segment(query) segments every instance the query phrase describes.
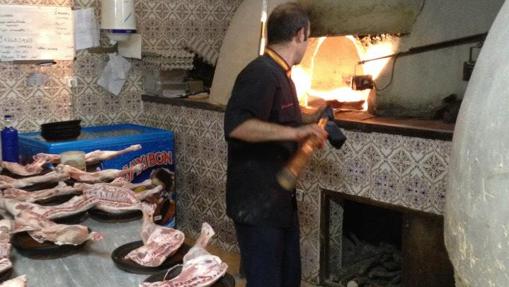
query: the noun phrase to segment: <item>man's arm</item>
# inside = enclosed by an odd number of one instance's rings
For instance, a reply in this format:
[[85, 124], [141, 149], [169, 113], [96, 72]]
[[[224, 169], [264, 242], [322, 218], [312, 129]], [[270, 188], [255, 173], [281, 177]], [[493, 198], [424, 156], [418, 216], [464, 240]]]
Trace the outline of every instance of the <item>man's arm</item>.
[[299, 142], [312, 135], [316, 135], [323, 143], [327, 137], [327, 133], [316, 124], [306, 125], [294, 128], [273, 123], [269, 123], [256, 119], [249, 119], [242, 123], [231, 132], [229, 137], [249, 142], [282, 141], [295, 141]]
[[307, 107], [301, 106], [300, 107], [302, 115], [302, 120], [304, 124], [306, 124], [317, 123], [319, 119], [322, 115], [327, 106], [327, 102], [324, 100], [320, 98], [314, 97], [308, 95], [308, 105]]

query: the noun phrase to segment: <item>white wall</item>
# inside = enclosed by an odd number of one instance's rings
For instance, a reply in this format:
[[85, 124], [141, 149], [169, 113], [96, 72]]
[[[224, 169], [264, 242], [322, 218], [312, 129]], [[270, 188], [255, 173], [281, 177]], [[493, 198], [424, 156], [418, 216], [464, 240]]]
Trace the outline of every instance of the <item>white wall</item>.
[[509, 44], [509, 3], [506, 3], [498, 17], [488, 37], [467, 90], [454, 135], [453, 148], [449, 173], [449, 184], [447, 192], [445, 216], [445, 241], [452, 262], [455, 268], [457, 287], [468, 287], [509, 286], [509, 210], [508, 206], [509, 184], [509, 136], [507, 125], [509, 121], [509, 91], [507, 87], [509, 83], [509, 55], [507, 51]]
[[[465, 45], [398, 58], [396, 65], [393, 83], [387, 90], [378, 93], [377, 103], [380, 114], [398, 115], [409, 114], [414, 116], [429, 115], [431, 110], [438, 106], [443, 98], [453, 93], [463, 98], [467, 83], [462, 80], [463, 68], [463, 62], [468, 61], [469, 49], [474, 43]], [[411, 48], [487, 32], [504, 1], [500, 0], [491, 0], [487, 1], [477, 0], [426, 0], [424, 8], [418, 17], [411, 33], [401, 39], [400, 51], [405, 51]], [[378, 86], [382, 87], [388, 82], [391, 71], [391, 61], [377, 82]]]

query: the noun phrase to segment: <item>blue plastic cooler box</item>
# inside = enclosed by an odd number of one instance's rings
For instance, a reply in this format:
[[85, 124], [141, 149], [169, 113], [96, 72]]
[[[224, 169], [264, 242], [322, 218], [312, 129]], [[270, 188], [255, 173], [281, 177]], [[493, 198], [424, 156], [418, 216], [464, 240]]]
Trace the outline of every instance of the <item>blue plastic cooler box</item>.
[[[96, 150], [120, 150], [135, 144], [143, 145], [141, 150], [127, 153], [118, 157], [102, 162], [100, 166], [101, 169], [124, 169], [135, 165], [142, 162], [145, 166], [144, 170], [137, 174], [130, 174], [128, 179], [134, 182], [140, 182], [148, 178], [152, 170], [156, 168], [164, 167], [175, 173], [174, 138], [174, 132], [132, 124], [118, 124], [116, 125], [110, 125], [82, 128], [80, 136], [74, 140], [53, 142], [49, 142], [42, 138], [39, 132], [26, 133], [20, 134], [19, 141], [20, 155], [23, 163], [31, 162], [34, 154], [41, 153], [59, 154], [66, 151], [77, 151], [90, 152]], [[174, 205], [176, 198], [175, 188], [167, 195]], [[169, 222], [165, 222], [164, 225], [172, 226], [176, 225], [174, 216]]]
[[39, 132], [20, 134], [19, 140], [20, 144], [20, 155], [23, 162], [30, 162], [34, 154], [41, 153], [59, 154], [66, 151], [79, 151], [90, 152], [96, 150], [120, 150], [135, 144], [142, 144], [142, 149], [132, 152], [123, 155], [101, 163], [101, 169], [123, 169], [140, 163], [144, 163], [146, 169], [139, 173], [128, 178], [134, 182], [140, 182], [148, 178], [152, 169], [160, 167], [165, 167], [174, 173], [175, 169], [174, 154], [174, 133], [169, 131], [132, 124], [119, 124], [117, 125], [111, 125], [83, 128], [79, 137], [74, 140], [54, 142], [48, 142], [42, 138]]

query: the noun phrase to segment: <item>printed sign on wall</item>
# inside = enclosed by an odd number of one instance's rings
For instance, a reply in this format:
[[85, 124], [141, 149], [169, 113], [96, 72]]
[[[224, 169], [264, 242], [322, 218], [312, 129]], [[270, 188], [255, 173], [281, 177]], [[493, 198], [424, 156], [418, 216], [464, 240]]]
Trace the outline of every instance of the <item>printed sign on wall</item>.
[[73, 60], [74, 53], [73, 13], [70, 7], [37, 6], [19, 5], [0, 5], [0, 61], [29, 60]]

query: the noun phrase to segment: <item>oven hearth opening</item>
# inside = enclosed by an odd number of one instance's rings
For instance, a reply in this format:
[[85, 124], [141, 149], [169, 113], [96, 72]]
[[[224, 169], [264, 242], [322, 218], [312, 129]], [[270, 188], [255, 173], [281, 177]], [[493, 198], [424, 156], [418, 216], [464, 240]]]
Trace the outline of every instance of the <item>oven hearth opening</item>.
[[401, 207], [362, 197], [328, 190], [321, 191], [320, 240], [320, 266], [319, 280], [320, 286], [335, 287], [454, 287], [453, 269], [446, 252], [443, 237], [443, 216], [425, 214]]
[[380, 35], [352, 36], [336, 36], [313, 38], [309, 39], [309, 45], [301, 64], [292, 68], [292, 79], [294, 80], [301, 105], [308, 106], [313, 100], [320, 99], [327, 101], [337, 112], [344, 111], [374, 111], [376, 91], [376, 81], [382, 72], [390, 62], [390, 58], [383, 59], [361, 63], [362, 61], [392, 54], [399, 48], [399, 36], [388, 34]]
[[328, 235], [328, 240], [323, 244], [328, 245], [325, 263], [329, 265], [322, 269], [323, 283], [327, 286], [364, 286], [368, 287], [389, 286], [401, 286], [402, 260], [401, 246], [402, 224], [402, 216], [400, 212], [395, 211], [336, 197], [331, 197], [329, 208], [328, 229], [323, 231]]

